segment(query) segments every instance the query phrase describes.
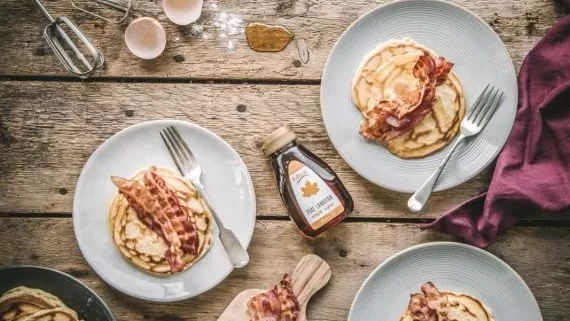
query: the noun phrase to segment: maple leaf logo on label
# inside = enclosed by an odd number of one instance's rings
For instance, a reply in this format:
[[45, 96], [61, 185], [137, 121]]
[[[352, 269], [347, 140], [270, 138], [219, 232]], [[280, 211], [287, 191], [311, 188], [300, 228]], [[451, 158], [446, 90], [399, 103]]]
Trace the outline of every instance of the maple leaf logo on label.
[[303, 193], [303, 197], [307, 198], [311, 197], [315, 195], [320, 191], [316, 182], [312, 183], [309, 181], [307, 181], [304, 187], [301, 187], [301, 189]]

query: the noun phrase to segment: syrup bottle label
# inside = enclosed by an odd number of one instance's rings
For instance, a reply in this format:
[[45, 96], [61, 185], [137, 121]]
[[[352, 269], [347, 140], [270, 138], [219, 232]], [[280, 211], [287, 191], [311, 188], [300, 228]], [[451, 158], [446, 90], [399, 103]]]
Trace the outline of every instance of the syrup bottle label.
[[313, 171], [308, 167], [299, 161], [293, 160], [288, 164], [288, 173], [290, 181], [296, 200], [306, 219], [314, 230], [316, 230], [321, 227], [344, 211], [344, 207], [338, 198], [327, 184]]

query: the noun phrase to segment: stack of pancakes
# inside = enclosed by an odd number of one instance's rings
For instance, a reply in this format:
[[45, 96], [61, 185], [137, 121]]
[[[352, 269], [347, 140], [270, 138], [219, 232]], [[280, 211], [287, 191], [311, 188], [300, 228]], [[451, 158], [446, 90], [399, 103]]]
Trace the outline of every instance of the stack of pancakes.
[[[414, 75], [413, 70], [419, 56], [427, 54], [435, 59], [439, 56], [429, 49], [418, 44], [408, 37], [401, 40], [391, 40], [380, 45], [364, 59], [354, 78], [352, 96], [354, 102], [364, 116], [383, 101], [395, 100], [405, 102], [418, 91], [418, 80]], [[456, 74], [452, 70], [445, 81], [436, 87], [436, 101], [431, 112], [414, 128], [403, 135], [387, 141], [380, 142], [396, 155], [402, 158], [421, 158], [445, 147], [458, 133], [460, 124], [465, 112], [465, 101], [462, 86]]]
[[80, 321], [77, 313], [65, 305], [60, 299], [53, 295], [42, 290], [29, 288], [23, 286], [19, 286], [8, 291], [0, 297], [0, 321]]
[[[112, 233], [113, 240], [123, 257], [136, 267], [151, 274], [168, 275], [173, 273], [166, 256], [169, 245], [161, 235], [140, 220], [136, 212], [130, 205], [126, 197], [117, 193], [110, 208], [108, 220]], [[183, 271], [188, 269], [202, 257], [210, 248], [212, 241], [211, 231], [213, 222], [209, 211], [191, 183], [176, 172], [167, 168], [153, 167], [154, 171], [165, 181], [166, 187], [172, 190], [178, 199], [180, 206], [184, 208], [190, 220], [195, 224], [198, 236], [198, 247], [195, 255], [184, 252], [182, 256]], [[142, 182], [147, 170], [143, 170], [134, 175], [131, 179]]]

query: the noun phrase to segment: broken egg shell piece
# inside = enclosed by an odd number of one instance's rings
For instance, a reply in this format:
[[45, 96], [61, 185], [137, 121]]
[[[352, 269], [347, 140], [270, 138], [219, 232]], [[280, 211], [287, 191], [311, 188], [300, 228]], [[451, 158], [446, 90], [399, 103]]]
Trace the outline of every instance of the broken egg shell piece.
[[163, 0], [163, 8], [166, 15], [172, 22], [178, 25], [187, 25], [194, 22], [199, 19], [202, 11], [203, 0]]
[[125, 32], [125, 41], [128, 48], [131, 52], [138, 57], [145, 59], [153, 59], [159, 56], [164, 50], [166, 46], [166, 33], [159, 21], [149, 17], [143, 17], [134, 20], [127, 28]]

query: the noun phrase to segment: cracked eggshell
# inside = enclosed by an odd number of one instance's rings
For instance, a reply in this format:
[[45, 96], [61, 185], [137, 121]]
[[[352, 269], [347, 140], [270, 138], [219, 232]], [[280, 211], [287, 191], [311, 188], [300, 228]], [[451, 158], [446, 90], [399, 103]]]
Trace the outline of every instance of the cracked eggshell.
[[166, 15], [172, 22], [178, 25], [187, 25], [191, 23], [196, 21], [200, 17], [202, 10], [203, 0], [163, 0], [163, 8]]
[[166, 33], [159, 21], [149, 17], [143, 17], [134, 20], [127, 28], [125, 32], [125, 41], [128, 48], [134, 55], [144, 59], [153, 59], [159, 56], [164, 51], [166, 44]]

